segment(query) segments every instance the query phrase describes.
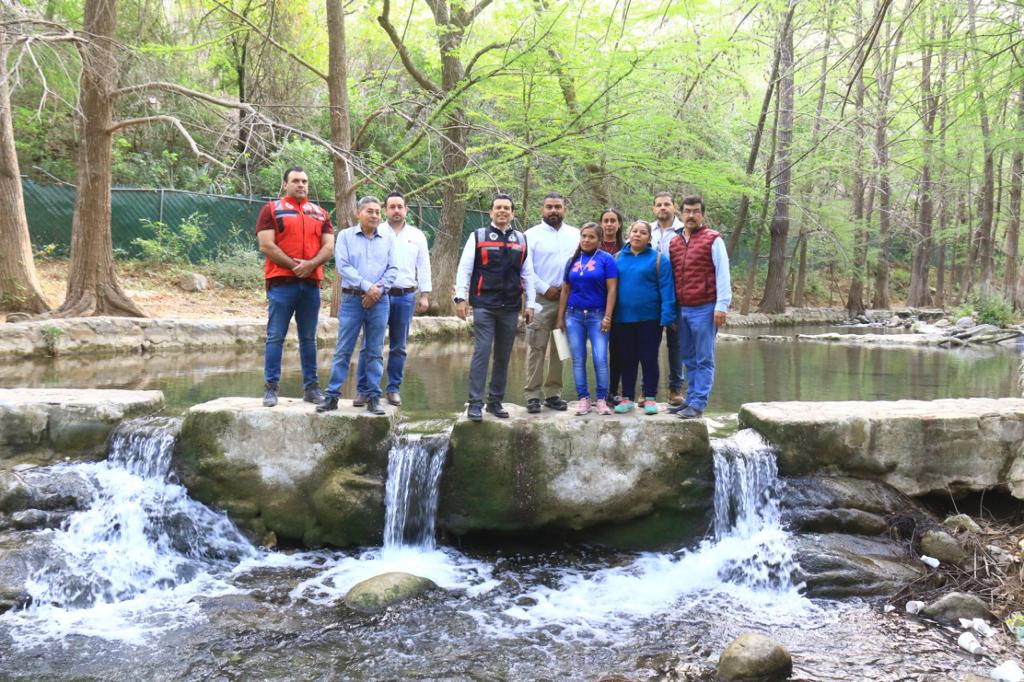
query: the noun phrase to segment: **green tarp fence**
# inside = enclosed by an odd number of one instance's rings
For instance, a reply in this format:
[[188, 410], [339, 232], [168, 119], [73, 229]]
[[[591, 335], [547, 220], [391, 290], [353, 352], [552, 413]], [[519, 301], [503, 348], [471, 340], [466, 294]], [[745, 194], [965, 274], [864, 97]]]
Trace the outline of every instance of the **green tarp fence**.
[[[256, 240], [253, 232], [257, 217], [268, 197], [215, 195], [171, 189], [147, 189], [116, 186], [112, 191], [112, 237], [115, 256], [136, 258], [144, 254], [137, 240], [155, 239], [156, 234], [152, 225], [159, 222], [165, 224], [172, 234], [179, 231], [182, 224], [190, 220], [201, 227], [202, 237], [188, 251], [188, 259], [194, 263], [215, 258], [234, 243], [249, 244], [255, 249]], [[55, 255], [67, 255], [70, 251], [72, 218], [76, 191], [74, 186], [63, 184], [41, 184], [23, 177], [22, 181], [31, 240], [36, 251], [45, 250]], [[409, 221], [424, 230], [431, 245], [440, 214], [440, 206], [410, 204]], [[464, 235], [489, 223], [488, 213], [468, 210], [463, 225]], [[333, 215], [334, 203], [329, 201], [316, 201]]]

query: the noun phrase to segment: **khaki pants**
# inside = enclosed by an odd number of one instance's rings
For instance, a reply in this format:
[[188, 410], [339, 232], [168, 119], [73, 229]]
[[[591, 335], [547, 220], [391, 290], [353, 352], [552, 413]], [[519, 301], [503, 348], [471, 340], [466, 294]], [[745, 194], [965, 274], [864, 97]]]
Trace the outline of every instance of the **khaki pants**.
[[[557, 350], [551, 336], [551, 332], [556, 327], [559, 303], [538, 296], [537, 301], [542, 310], [535, 311], [533, 320], [527, 327], [526, 335], [527, 345], [527, 357], [526, 384], [524, 390], [526, 399], [545, 399], [551, 397], [561, 397], [563, 364], [558, 357]], [[547, 365], [547, 375], [545, 381], [544, 372], [545, 365]]]

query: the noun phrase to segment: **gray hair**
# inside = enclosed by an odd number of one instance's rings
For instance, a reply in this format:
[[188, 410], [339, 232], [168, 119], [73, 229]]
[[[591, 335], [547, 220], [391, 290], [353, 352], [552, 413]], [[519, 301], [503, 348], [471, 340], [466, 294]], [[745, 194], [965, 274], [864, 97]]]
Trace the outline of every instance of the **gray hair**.
[[379, 207], [382, 203], [375, 197], [371, 195], [367, 195], [358, 200], [357, 205], [357, 212], [362, 211], [365, 206], [371, 203], [376, 203]]

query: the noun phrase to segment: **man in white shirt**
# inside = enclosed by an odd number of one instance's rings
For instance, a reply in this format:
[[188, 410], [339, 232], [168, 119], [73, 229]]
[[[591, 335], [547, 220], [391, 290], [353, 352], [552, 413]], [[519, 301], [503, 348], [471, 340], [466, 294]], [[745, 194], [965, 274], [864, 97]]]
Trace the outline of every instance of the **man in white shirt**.
[[[386, 223], [382, 224], [379, 229], [384, 234], [391, 233], [394, 237], [394, 251], [397, 274], [394, 282], [388, 293], [390, 303], [388, 325], [389, 351], [387, 360], [385, 397], [390, 405], [401, 406], [400, 388], [403, 380], [407, 353], [406, 347], [413, 314], [426, 312], [432, 287], [430, 263], [426, 236], [420, 229], [406, 223], [407, 209], [403, 194], [393, 191], [385, 200]], [[358, 406], [366, 395], [372, 392], [366, 378], [363, 355], [361, 351], [358, 372], [358, 389], [354, 405]]]
[[561, 398], [562, 384], [562, 364], [551, 338], [557, 322], [560, 295], [566, 265], [579, 245], [580, 232], [577, 228], [563, 223], [566, 211], [564, 198], [556, 191], [544, 196], [541, 213], [542, 222], [525, 231], [528, 247], [528, 256], [532, 261], [536, 299], [539, 308], [527, 330], [527, 369], [525, 391], [528, 413], [540, 413], [542, 403], [550, 409], [562, 411], [567, 410], [567, 403]]
[[[671, 240], [683, 231], [684, 226], [677, 216], [677, 209], [672, 192], [662, 191], [655, 194], [654, 201], [654, 212], [656, 220], [652, 225], [652, 245], [661, 254], [667, 257]], [[678, 331], [672, 327], [665, 327], [665, 334], [669, 365], [669, 405], [677, 406], [683, 404], [683, 366]]]

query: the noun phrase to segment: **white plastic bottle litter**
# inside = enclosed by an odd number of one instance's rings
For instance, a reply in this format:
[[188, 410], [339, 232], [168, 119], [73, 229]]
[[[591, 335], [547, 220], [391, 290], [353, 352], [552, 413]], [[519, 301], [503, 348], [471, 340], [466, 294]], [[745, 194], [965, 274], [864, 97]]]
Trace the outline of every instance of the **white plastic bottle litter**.
[[921, 555], [920, 560], [928, 565], [933, 568], [937, 568], [940, 564], [940, 561], [936, 558], [925, 555]]
[[923, 609], [925, 605], [923, 601], [910, 600], [905, 604], [905, 609], [908, 614], [917, 614]]
[[991, 675], [993, 679], [1002, 682], [1024, 682], [1024, 672], [1015, 661], [1007, 661], [993, 669]]

